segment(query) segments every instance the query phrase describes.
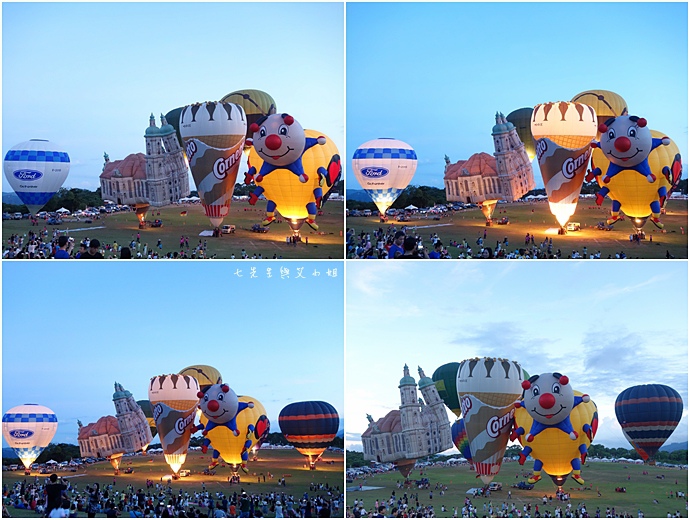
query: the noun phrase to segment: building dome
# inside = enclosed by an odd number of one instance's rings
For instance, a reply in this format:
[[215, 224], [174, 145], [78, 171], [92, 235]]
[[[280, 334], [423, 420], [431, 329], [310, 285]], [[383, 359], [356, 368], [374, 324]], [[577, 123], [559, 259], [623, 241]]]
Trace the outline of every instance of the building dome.
[[115, 383], [115, 392], [113, 395], [113, 400], [121, 399], [126, 398], [132, 397], [132, 395], [129, 391], [125, 390], [123, 386], [119, 383]]
[[115, 435], [120, 433], [119, 426], [117, 420], [114, 416], [103, 416], [94, 423], [90, 423], [80, 429], [78, 436], [79, 440], [87, 439], [91, 437], [105, 435]]
[[420, 368], [422, 367], [418, 367], [420, 378], [418, 385], [420, 389], [430, 386], [431, 386], [435, 385], [434, 381], [430, 378], [426, 376], [425, 377], [424, 371]]
[[407, 365], [405, 365], [404, 368], [404, 376], [400, 381], [400, 386], [407, 385], [416, 385], [416, 383], [413, 377], [411, 377], [409, 373], [409, 369]]
[[150, 123], [146, 130], [145, 131], [145, 137], [155, 137], [160, 136], [160, 130], [157, 126], [156, 128], [155, 119], [152, 113], [150, 119]]
[[161, 136], [166, 136], [172, 134], [176, 132], [174, 127], [170, 124], [167, 121], [166, 117], [163, 115], [161, 115], [161, 125], [162, 125], [159, 131], [159, 132]]

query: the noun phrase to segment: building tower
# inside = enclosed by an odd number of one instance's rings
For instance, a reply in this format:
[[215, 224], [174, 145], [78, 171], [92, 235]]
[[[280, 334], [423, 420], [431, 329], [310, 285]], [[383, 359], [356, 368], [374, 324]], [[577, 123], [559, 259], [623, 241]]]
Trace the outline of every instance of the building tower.
[[152, 206], [162, 206], [161, 201], [168, 201], [168, 195], [165, 184], [164, 154], [160, 132], [160, 130], [156, 125], [155, 117], [152, 112], [149, 122], [149, 125], [145, 132], [146, 148], [146, 195]]
[[422, 368], [418, 366], [418, 371], [420, 378], [418, 385], [427, 407], [429, 415], [433, 418], [431, 422], [430, 441], [431, 453], [439, 453], [444, 451], [453, 447], [450, 424], [445, 406], [432, 379], [426, 376]]
[[496, 124], [492, 130], [492, 135], [495, 149], [494, 154], [496, 161], [496, 169], [501, 187], [501, 193], [508, 195], [506, 199], [517, 200], [536, 186], [534, 179], [531, 163], [514, 125], [508, 121], [502, 113], [496, 112]]
[[113, 400], [116, 410], [116, 417], [122, 439], [122, 444], [126, 452], [135, 452], [145, 447], [152, 441], [152, 437], [149, 425], [144, 413], [130, 392], [124, 389], [122, 385], [116, 382], [113, 396]]
[[178, 140], [174, 127], [168, 123], [164, 115], [161, 113], [161, 127], [159, 131], [161, 136], [162, 144], [168, 160], [164, 163], [166, 167], [166, 172], [170, 180], [173, 199], [175, 201], [188, 196], [190, 192], [189, 185], [189, 178], [187, 165], [185, 161], [183, 150]]
[[404, 376], [400, 381], [399, 387], [401, 400], [400, 410], [402, 431], [406, 441], [407, 454], [409, 458], [417, 458], [427, 455], [426, 437], [421, 416], [421, 410], [418, 401], [417, 386], [415, 380], [410, 375], [408, 366], [405, 363], [404, 370]]

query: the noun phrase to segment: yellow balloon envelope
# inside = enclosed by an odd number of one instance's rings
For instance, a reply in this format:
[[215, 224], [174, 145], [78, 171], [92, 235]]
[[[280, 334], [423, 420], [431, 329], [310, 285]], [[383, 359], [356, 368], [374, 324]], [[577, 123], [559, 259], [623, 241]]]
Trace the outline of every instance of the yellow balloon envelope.
[[[524, 428], [526, 433], [519, 437], [521, 445], [532, 447], [531, 458], [542, 460], [543, 466], [542, 470], [549, 475], [563, 481], [573, 470], [571, 464], [572, 460], [580, 457], [579, 446], [584, 443], [588, 449], [591, 443], [582, 427], [589, 423], [592, 427], [593, 437], [596, 432], [598, 419], [596, 404], [591, 401], [587, 403], [583, 402], [572, 409], [570, 416], [572, 426], [579, 436], [576, 440], [571, 440], [568, 434], [557, 428], [546, 428], [537, 435], [531, 443], [525, 440], [531, 429], [533, 420], [524, 407], [516, 409], [515, 416], [515, 426]], [[583, 396], [582, 392], [574, 391], [575, 396]]]
[[623, 97], [614, 92], [605, 90], [588, 90], [580, 93], [573, 97], [571, 101], [585, 104], [593, 107], [597, 115], [598, 123], [603, 123], [610, 118], [628, 114], [627, 104]]
[[[237, 415], [236, 420], [237, 427], [241, 433], [237, 437], [229, 428], [223, 427], [217, 427], [208, 432], [207, 438], [211, 441], [211, 446], [218, 451], [225, 462], [230, 464], [237, 465], [243, 464], [242, 455], [244, 446], [247, 441], [251, 442], [244, 451], [248, 452], [259, 441], [259, 436], [249, 432], [249, 426], [255, 428], [257, 423], [261, 417], [267, 415], [265, 408], [258, 400], [250, 396], [238, 396], [239, 402], [254, 402], [254, 407], [244, 409]], [[206, 419], [202, 414], [201, 419], [202, 424], [206, 425]]]
[[[659, 199], [658, 189], [665, 187], [669, 190], [671, 185], [662, 172], [664, 167], [670, 168], [679, 149], [672, 139], [668, 146], [658, 146], [649, 154], [648, 161], [652, 172], [656, 177], [656, 181], [652, 183], [635, 171], [629, 170], [624, 170], [610, 179], [608, 184], [603, 183], [604, 174], [597, 177], [597, 181], [601, 187], [608, 187], [610, 191], [608, 197], [619, 202], [623, 213], [630, 217], [643, 219], [652, 214], [650, 203]], [[595, 148], [592, 155], [592, 168], [597, 167], [601, 169], [602, 173], [606, 172], [610, 163], [600, 148]], [[660, 138], [665, 137], [664, 133], [651, 129], [652, 138]]]
[[198, 381], [201, 392], [205, 392], [211, 385], [222, 383], [222, 377], [220, 372], [214, 367], [207, 365], [192, 365], [181, 370], [179, 374], [193, 377]]
[[[256, 184], [263, 188], [266, 199], [274, 201], [277, 206], [277, 211], [288, 220], [295, 223], [300, 220], [308, 218], [307, 204], [315, 201], [314, 190], [321, 187], [324, 196], [331, 189], [325, 182], [320, 186], [320, 177], [317, 171], [319, 167], [327, 168], [333, 156], [340, 153], [331, 139], [326, 136], [326, 145], [314, 145], [304, 153], [302, 160], [304, 171], [308, 177], [308, 182], [301, 183], [296, 175], [288, 171], [278, 169]], [[253, 147], [249, 154], [249, 164], [259, 172], [263, 162]], [[305, 129], [306, 137], [316, 138], [325, 134], [314, 130]]]

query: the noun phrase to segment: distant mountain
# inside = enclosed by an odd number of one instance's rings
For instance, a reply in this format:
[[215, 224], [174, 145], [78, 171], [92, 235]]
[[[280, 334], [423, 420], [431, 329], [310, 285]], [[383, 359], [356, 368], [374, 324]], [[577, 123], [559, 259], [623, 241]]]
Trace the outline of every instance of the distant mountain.
[[23, 203], [19, 197], [13, 192], [2, 192], [2, 202], [8, 204], [17, 205], [19, 205], [24, 204]]
[[686, 441], [687, 442], [682, 442], [672, 443], [668, 445], [662, 446], [659, 451], [664, 451], [671, 452], [679, 450], [688, 450], [688, 442]]
[[365, 190], [360, 190], [346, 189], [346, 199], [351, 200], [363, 202], [372, 202], [370, 197]]

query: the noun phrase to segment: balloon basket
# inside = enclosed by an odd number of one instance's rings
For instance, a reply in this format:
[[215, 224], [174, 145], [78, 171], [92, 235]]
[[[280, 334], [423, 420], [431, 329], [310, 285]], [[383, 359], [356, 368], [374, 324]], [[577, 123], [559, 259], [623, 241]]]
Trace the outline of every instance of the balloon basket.
[[491, 220], [487, 220], [485, 223], [486, 228], [487, 227], [491, 227], [493, 223], [492, 222]]

